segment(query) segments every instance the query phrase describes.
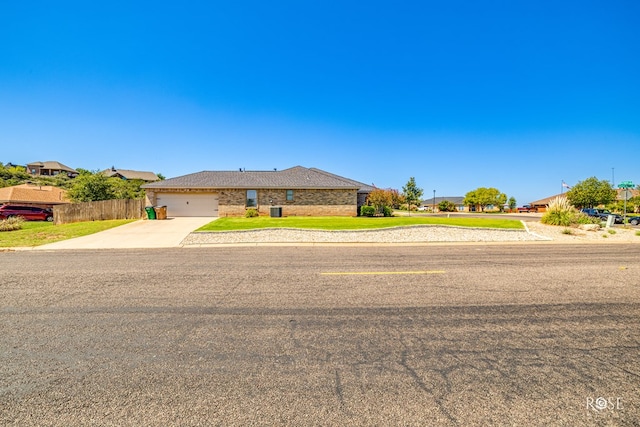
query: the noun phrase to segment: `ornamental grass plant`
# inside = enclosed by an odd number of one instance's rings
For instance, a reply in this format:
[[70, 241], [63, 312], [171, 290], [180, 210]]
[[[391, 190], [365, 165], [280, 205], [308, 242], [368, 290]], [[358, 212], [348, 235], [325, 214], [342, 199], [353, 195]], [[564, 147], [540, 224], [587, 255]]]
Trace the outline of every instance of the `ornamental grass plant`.
[[569, 227], [567, 226], [576, 226], [579, 224], [583, 224], [598, 223], [599, 221], [588, 216], [580, 212], [574, 207], [570, 203], [566, 197], [558, 196], [550, 202], [544, 215], [542, 216], [541, 221], [544, 224]]
[[10, 231], [19, 230], [22, 228], [24, 221], [22, 218], [18, 217], [11, 217], [0, 221], [0, 232], [5, 231]]

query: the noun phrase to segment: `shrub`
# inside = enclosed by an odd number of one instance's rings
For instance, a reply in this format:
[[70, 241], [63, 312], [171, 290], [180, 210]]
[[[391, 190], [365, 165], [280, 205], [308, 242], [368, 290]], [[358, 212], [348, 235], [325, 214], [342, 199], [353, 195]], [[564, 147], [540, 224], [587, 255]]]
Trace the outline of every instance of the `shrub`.
[[438, 205], [438, 207], [439, 211], [444, 212], [454, 212], [457, 210], [456, 206], [453, 202], [446, 200], [442, 200]]
[[598, 224], [602, 221], [598, 218], [592, 217], [585, 214], [581, 212], [576, 212], [575, 217], [575, 223], [578, 224]]
[[384, 206], [383, 211], [383, 216], [386, 217], [391, 217], [393, 216], [393, 212], [392, 208], [388, 206]]
[[608, 229], [608, 233], [614, 235], [612, 234], [616, 234], [616, 230], [610, 229]]
[[563, 228], [562, 234], [568, 235], [572, 235], [574, 231], [569, 228], [565, 228], [564, 230]]
[[362, 207], [361, 205], [361, 216], [373, 217], [375, 215], [376, 211], [374, 206], [363, 205]]
[[0, 232], [5, 231], [12, 231], [21, 229], [24, 221], [22, 218], [18, 217], [11, 217], [0, 221]]
[[549, 203], [546, 211], [542, 217], [541, 222], [548, 225], [569, 226], [580, 224], [598, 223], [600, 221], [596, 218], [593, 218], [578, 211], [573, 207], [565, 197], [558, 196]]
[[248, 218], [258, 217], [259, 215], [258, 211], [256, 209], [250, 208], [251, 209], [247, 209], [245, 213], [245, 217]]

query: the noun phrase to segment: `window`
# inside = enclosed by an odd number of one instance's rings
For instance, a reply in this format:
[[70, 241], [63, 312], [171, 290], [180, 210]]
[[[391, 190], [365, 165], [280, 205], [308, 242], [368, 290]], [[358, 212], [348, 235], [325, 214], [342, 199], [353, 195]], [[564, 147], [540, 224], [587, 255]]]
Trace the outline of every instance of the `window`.
[[257, 191], [255, 190], [247, 190], [246, 195], [246, 207], [257, 207]]
[[286, 190], [286, 200], [289, 201], [293, 201], [293, 190]]

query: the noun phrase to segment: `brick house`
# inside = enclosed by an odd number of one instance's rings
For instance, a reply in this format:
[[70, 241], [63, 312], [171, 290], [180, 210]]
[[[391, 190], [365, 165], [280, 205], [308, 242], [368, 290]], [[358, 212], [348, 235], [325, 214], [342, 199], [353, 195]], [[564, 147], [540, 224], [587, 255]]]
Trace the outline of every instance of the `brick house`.
[[244, 216], [247, 209], [257, 209], [260, 215], [270, 215], [271, 206], [282, 207], [282, 216], [356, 216], [364, 203], [368, 194], [373, 190], [371, 186], [318, 169], [298, 166], [279, 171], [204, 171], [143, 185], [146, 195], [146, 204], [156, 206], [167, 206], [167, 216]]
[[55, 176], [61, 174], [66, 175], [69, 177], [74, 177], [78, 175], [78, 173], [76, 170], [69, 167], [56, 161], [46, 161], [44, 162], [38, 161], [27, 164], [27, 173], [36, 176]]

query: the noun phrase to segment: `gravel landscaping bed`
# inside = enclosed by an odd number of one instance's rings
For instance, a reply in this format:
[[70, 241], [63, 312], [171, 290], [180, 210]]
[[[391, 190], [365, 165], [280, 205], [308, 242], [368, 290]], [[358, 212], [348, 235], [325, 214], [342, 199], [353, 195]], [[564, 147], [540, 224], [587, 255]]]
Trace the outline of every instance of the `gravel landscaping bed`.
[[572, 234], [566, 234], [566, 227], [549, 226], [534, 222], [527, 222], [527, 230], [511, 230], [428, 225], [372, 230], [346, 230], [338, 231], [287, 229], [282, 228], [220, 232], [195, 232], [188, 235], [181, 244], [185, 246], [274, 243], [414, 243], [447, 242], [540, 242], [545, 241], [568, 242], [640, 242], [640, 236], [635, 236], [635, 230], [623, 229], [616, 229], [613, 235], [606, 230], [590, 231], [571, 229]]
[[548, 240], [548, 238], [521, 230], [470, 228], [447, 226], [430, 226], [426, 225], [373, 230], [347, 230], [337, 231], [286, 229], [267, 229], [225, 232], [198, 232], [192, 233], [183, 240], [182, 245], [240, 244], [255, 243], [403, 243], [430, 242], [446, 242], [539, 241]]

